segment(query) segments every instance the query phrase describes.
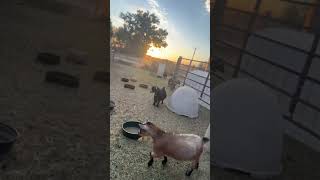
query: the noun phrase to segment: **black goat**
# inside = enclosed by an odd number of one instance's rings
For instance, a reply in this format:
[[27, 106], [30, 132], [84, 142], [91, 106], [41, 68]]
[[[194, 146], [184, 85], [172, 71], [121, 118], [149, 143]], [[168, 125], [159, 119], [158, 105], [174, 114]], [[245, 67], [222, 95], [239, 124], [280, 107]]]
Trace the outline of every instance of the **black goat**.
[[160, 100], [162, 103], [163, 105], [163, 100], [165, 99], [167, 95], [166, 92], [165, 87], [164, 87], [161, 89], [156, 86], [153, 86], [151, 89], [151, 93], [154, 93], [154, 100], [153, 105], [159, 107]]

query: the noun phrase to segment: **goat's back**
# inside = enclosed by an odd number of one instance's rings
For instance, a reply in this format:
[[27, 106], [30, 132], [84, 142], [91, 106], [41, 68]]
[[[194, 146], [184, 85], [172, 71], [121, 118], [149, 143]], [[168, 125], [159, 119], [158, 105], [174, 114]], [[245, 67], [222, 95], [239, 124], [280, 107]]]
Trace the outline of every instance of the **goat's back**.
[[154, 145], [156, 149], [158, 149], [167, 155], [178, 160], [192, 160], [194, 159], [202, 153], [203, 147], [202, 138], [199, 136], [191, 134], [173, 134], [175, 135], [169, 134], [171, 135], [165, 135], [159, 139], [154, 141]]

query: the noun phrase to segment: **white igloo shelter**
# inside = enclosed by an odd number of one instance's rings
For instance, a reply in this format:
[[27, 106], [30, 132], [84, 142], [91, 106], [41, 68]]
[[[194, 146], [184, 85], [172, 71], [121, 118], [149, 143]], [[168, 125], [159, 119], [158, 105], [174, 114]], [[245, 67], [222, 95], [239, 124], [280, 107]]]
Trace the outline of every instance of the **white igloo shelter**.
[[269, 91], [263, 84], [256, 82], [252, 82], [246, 79], [234, 79], [221, 84], [214, 89], [213, 98], [214, 109], [212, 109], [214, 116], [213, 126], [212, 129], [214, 145], [211, 149], [213, 158], [211, 157], [212, 163], [221, 167], [234, 169], [249, 173], [253, 176], [262, 177], [267, 177], [279, 175], [282, 169], [281, 163], [282, 153], [283, 120], [278, 105], [276, 96]]
[[177, 88], [170, 97], [168, 97], [167, 105], [168, 109], [175, 113], [179, 115], [183, 115], [191, 118], [195, 118], [198, 117], [199, 107], [198, 96], [199, 96], [197, 92], [193, 89], [190, 87], [186, 86], [182, 86], [182, 87]]

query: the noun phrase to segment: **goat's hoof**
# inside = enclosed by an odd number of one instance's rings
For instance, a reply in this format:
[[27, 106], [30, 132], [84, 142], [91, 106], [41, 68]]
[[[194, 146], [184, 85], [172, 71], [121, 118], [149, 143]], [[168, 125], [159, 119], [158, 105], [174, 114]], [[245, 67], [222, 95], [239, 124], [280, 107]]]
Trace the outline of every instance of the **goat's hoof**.
[[192, 170], [187, 170], [185, 174], [186, 176], [190, 176], [193, 170], [191, 169]]
[[152, 166], [153, 162], [148, 162], [148, 167]]

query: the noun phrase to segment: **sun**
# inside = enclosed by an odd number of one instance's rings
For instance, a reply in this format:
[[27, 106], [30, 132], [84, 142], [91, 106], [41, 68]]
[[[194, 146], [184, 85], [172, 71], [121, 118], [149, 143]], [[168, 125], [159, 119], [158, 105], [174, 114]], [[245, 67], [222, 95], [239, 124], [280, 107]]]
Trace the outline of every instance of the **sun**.
[[148, 49], [147, 54], [148, 55], [149, 55], [153, 57], [160, 58], [161, 54], [161, 52], [159, 48], [156, 48], [152, 46], [152, 47]]

